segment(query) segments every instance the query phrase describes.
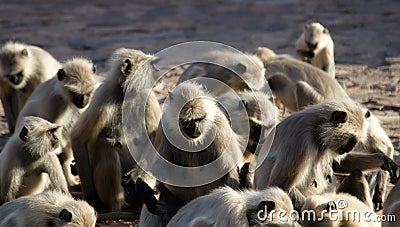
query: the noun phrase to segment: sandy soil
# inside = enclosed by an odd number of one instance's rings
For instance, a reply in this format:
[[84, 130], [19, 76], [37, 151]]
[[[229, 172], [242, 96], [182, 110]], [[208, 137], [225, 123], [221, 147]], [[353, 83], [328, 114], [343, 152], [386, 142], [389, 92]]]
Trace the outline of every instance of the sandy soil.
[[[63, 61], [73, 56], [85, 56], [94, 60], [102, 73], [107, 70], [105, 62], [113, 50], [119, 47], [139, 48], [147, 52], [154, 53], [172, 45], [191, 40], [209, 40], [223, 43], [244, 51], [250, 51], [257, 46], [267, 46], [279, 53], [294, 54], [294, 42], [302, 31], [305, 22], [318, 21], [328, 27], [335, 43], [335, 54], [337, 78], [353, 98], [372, 110], [377, 115], [399, 115], [400, 105], [399, 87], [400, 79], [400, 2], [387, 0], [264, 0], [245, 1], [241, 0], [226, 1], [218, 0], [194, 1], [181, 1], [143, 0], [131, 2], [120, 0], [111, 1], [101, 0], [91, 3], [76, 0], [64, 1], [45, 1], [33, 0], [21, 1], [2, 0], [0, 4], [0, 45], [11, 38], [40, 46], [52, 53], [58, 60]], [[387, 125], [383, 126], [392, 140], [396, 150], [400, 151], [400, 125]], [[0, 148], [4, 145], [8, 136], [3, 112], [0, 108]], [[119, 222], [109, 226], [126, 226], [134, 224]], [[177, 74], [168, 77], [167, 82], [176, 80]], [[173, 87], [173, 81], [166, 85], [166, 89]]]

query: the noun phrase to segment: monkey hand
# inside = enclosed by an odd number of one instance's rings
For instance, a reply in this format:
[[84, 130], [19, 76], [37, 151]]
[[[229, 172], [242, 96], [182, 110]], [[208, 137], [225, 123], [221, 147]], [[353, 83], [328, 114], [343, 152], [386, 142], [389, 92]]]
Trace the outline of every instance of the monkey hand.
[[309, 59], [314, 57], [315, 56], [314, 52], [309, 50], [310, 51], [301, 50], [297, 50], [298, 55], [305, 59], [305, 60], [309, 60]]
[[156, 197], [155, 196], [155, 191], [145, 182], [140, 178], [139, 177], [136, 181], [135, 186], [135, 190], [138, 196], [138, 198], [142, 198], [141, 199], [146, 206], [149, 212], [153, 213], [151, 214], [159, 215], [161, 214], [157, 207], [158, 201]]
[[385, 170], [389, 172], [390, 178], [390, 182], [394, 184], [398, 181], [399, 177], [399, 166], [391, 159], [385, 156], [384, 163], [381, 167], [382, 170]]

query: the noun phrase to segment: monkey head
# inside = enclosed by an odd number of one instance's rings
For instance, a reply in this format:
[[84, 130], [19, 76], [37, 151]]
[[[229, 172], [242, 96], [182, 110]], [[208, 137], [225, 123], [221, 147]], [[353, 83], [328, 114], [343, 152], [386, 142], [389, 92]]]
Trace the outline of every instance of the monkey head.
[[60, 83], [59, 83], [64, 94], [63, 95], [79, 109], [85, 108], [88, 104], [94, 92], [96, 83], [95, 74], [96, 76], [96, 67], [91, 61], [84, 58], [74, 58], [64, 63], [62, 70], [61, 68], [57, 73], [57, 77]]
[[53, 124], [46, 120], [42, 118], [38, 117], [29, 116], [24, 118], [24, 122], [22, 127], [19, 133], [19, 139], [23, 142], [26, 149], [30, 152], [32, 156], [36, 156], [40, 157], [45, 154], [55, 150], [59, 147], [61, 143], [62, 133], [63, 127]]
[[324, 26], [319, 23], [313, 23], [309, 24], [306, 24], [304, 27], [304, 39], [308, 48], [312, 51], [316, 49], [317, 48], [320, 41], [324, 39], [326, 35], [329, 35], [329, 33], [328, 29], [323, 27]]
[[364, 142], [366, 138], [366, 131], [364, 121], [364, 116], [362, 110], [361, 105], [347, 98], [325, 102], [322, 106], [316, 105], [315, 107], [319, 108], [316, 117], [321, 118], [320, 123], [316, 131], [317, 142], [320, 150], [330, 149], [331, 150], [338, 154], [342, 154], [352, 151], [358, 142]]
[[[202, 134], [214, 128], [214, 116], [217, 109], [217, 105], [216, 100], [212, 98], [204, 91], [204, 87], [198, 84], [186, 82], [175, 88], [173, 92], [169, 96], [168, 111], [164, 111], [169, 116], [173, 118], [173, 115], [178, 116], [179, 125], [178, 126], [183, 136], [188, 140], [199, 139]], [[171, 118], [169, 122], [173, 122]], [[179, 113], [175, 112], [179, 111]]]
[[0, 59], [0, 76], [5, 77], [8, 84], [16, 89], [20, 89], [26, 86], [26, 82], [32, 73], [33, 67], [34, 69], [33, 63], [32, 54], [27, 46], [21, 43], [13, 42], [8, 42], [1, 48]]
[[121, 86], [123, 93], [125, 93], [130, 83], [140, 87], [152, 87], [154, 84], [144, 84], [147, 83], [152, 83], [152, 80], [144, 80], [140, 77], [133, 77], [137, 73], [146, 74], [150, 73], [151, 75], [155, 72], [160, 70], [154, 65], [159, 59], [152, 55], [146, 54], [139, 50], [123, 48], [121, 48], [114, 51], [109, 61], [111, 66], [111, 72], [109, 75], [108, 81], [111, 83], [117, 83]]

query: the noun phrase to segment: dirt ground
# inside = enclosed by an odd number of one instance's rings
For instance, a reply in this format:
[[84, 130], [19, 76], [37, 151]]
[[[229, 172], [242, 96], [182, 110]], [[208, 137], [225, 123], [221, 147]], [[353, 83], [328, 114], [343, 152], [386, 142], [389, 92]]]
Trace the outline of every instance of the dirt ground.
[[[101, 72], [106, 72], [107, 68], [105, 62], [113, 50], [120, 47], [137, 48], [150, 53], [154, 53], [172, 45], [186, 41], [205, 40], [220, 42], [243, 51], [249, 51], [258, 46], [266, 46], [281, 54], [285, 53], [294, 55], [295, 51], [294, 44], [306, 22], [319, 21], [329, 29], [335, 43], [335, 55], [337, 79], [346, 89], [350, 96], [372, 110], [377, 115], [387, 115], [398, 116], [400, 108], [400, 2], [395, 0], [254, 0], [250, 1], [242, 0], [225, 1], [221, 0], [183, 1], [142, 0], [136, 1], [110, 0], [102, 0], [91, 2], [73, 0], [67, 1], [46, 1], [32, 0], [20, 1], [2, 0], [0, 4], [0, 44], [12, 39], [40, 46], [52, 53], [58, 60], [63, 61], [74, 56], [83, 56], [94, 60]], [[400, 125], [385, 125], [384, 127], [392, 140], [396, 150], [400, 151]], [[0, 147], [4, 146], [8, 133], [3, 111], [0, 109]], [[115, 223], [110, 226], [128, 226], [134, 223]], [[176, 80], [176, 75], [170, 77], [167, 81]], [[172, 82], [166, 87], [173, 87]]]

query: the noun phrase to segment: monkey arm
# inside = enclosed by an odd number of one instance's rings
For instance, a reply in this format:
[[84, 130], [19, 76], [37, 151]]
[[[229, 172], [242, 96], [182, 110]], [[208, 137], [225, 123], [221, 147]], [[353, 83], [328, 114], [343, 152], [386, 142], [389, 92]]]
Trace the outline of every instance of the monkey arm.
[[22, 179], [24, 174], [23, 168], [13, 167], [7, 171], [2, 177], [1, 188], [1, 195], [0, 204], [16, 199], [16, 195], [22, 183]]
[[44, 172], [48, 173], [51, 182], [54, 187], [55, 188], [66, 193], [69, 193], [68, 188], [68, 186], [60, 163], [58, 159], [55, 154], [48, 155], [48, 160], [46, 160], [43, 166], [44, 170]]
[[[17, 104], [17, 100], [13, 100], [13, 96], [15, 96], [16, 95], [6, 93], [6, 94], [1, 95], [1, 99], [6, 118], [10, 133], [13, 133], [15, 128], [16, 121], [17, 119], [16, 118], [18, 114]], [[16, 106], [13, 107], [12, 103], [14, 103]]]
[[343, 159], [333, 161], [333, 168], [334, 172], [341, 173], [350, 173], [356, 170], [362, 171], [380, 169], [388, 171], [390, 175], [392, 182], [398, 180], [399, 176], [399, 168], [395, 162], [384, 154], [380, 153], [371, 153], [352, 152], [347, 154]]

